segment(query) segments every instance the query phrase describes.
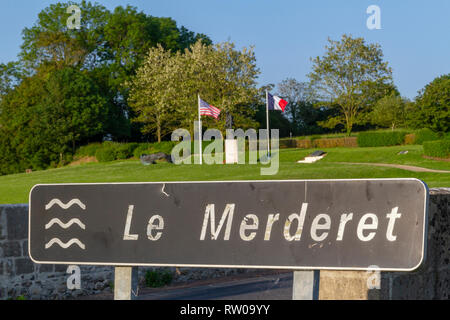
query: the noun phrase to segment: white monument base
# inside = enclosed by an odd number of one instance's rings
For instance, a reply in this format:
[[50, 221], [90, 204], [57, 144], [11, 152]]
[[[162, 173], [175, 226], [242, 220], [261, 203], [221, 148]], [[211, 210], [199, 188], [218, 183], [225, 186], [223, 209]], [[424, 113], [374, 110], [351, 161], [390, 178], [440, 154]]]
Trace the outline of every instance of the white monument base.
[[238, 141], [235, 139], [225, 139], [225, 163], [227, 164], [231, 164], [238, 163]]

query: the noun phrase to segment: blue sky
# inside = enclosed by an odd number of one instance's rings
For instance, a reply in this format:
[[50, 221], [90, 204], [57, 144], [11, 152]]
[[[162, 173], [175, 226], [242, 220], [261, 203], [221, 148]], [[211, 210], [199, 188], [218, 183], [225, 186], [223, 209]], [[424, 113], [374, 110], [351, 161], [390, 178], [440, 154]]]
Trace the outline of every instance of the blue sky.
[[[439, 75], [450, 73], [450, 0], [418, 0], [317, 0], [313, 1], [291, 0], [132, 0], [125, 1], [115, 0], [99, 0], [91, 2], [97, 2], [111, 9], [119, 5], [132, 5], [148, 14], [155, 16], [171, 17], [190, 30], [207, 34], [215, 43], [230, 40], [236, 43], [238, 48], [253, 46], [261, 73], [259, 80], [259, 84], [278, 83], [289, 76], [305, 82], [311, 69], [310, 58], [323, 54], [328, 37], [337, 40], [345, 33], [364, 38], [370, 43], [379, 43], [389, 64], [393, 70], [394, 81], [403, 96], [413, 99], [419, 90]], [[31, 27], [37, 19], [37, 14], [48, 5], [59, 1], [39, 0], [0, 0], [0, 21], [1, 39], [0, 62], [4, 63], [15, 60], [21, 44], [21, 32], [24, 27]], [[368, 5], [378, 5], [381, 10], [381, 30], [369, 30], [366, 26], [366, 21], [369, 16], [366, 12]]]

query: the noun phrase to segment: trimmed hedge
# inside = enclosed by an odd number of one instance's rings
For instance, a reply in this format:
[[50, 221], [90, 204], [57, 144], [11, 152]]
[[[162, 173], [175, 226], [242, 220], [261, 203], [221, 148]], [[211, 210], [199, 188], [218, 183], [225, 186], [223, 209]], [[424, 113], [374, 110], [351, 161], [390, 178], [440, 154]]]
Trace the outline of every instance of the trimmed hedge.
[[286, 139], [280, 140], [280, 148], [300, 148], [304, 149], [315, 148], [323, 148], [346, 147], [358, 147], [357, 141], [357, 137], [351, 137], [329, 138], [317, 138], [312, 137], [311, 139], [304, 139], [300, 140], [296, 139]]
[[279, 141], [279, 147], [282, 148], [297, 148], [297, 144], [295, 139], [284, 139]]
[[324, 148], [345, 147], [358, 147], [357, 141], [357, 137], [347, 137], [345, 138], [330, 138], [318, 139], [314, 140], [312, 144], [316, 148]]
[[424, 154], [427, 156], [433, 157], [444, 158], [450, 158], [450, 140], [448, 139], [444, 139], [446, 140], [427, 141], [423, 143]]
[[420, 129], [414, 132], [415, 136], [414, 144], [418, 144], [422, 145], [424, 142], [429, 141], [435, 141], [440, 139], [440, 134], [431, 130], [432, 129], [424, 128], [422, 129]]
[[383, 131], [379, 132], [360, 132], [357, 138], [357, 142], [359, 147], [370, 147], [389, 146], [400, 145], [404, 143], [406, 132], [402, 131]]
[[299, 148], [303, 148], [307, 149], [312, 148], [312, 144], [310, 139], [303, 139], [301, 140], [296, 140], [296, 147]]

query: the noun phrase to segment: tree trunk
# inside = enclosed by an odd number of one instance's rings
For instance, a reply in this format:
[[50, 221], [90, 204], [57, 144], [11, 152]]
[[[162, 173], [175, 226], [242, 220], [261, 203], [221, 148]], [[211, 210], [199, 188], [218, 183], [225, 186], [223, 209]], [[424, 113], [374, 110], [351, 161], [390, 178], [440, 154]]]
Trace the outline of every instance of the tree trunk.
[[161, 123], [159, 115], [156, 118], [156, 120], [157, 138], [159, 144], [161, 141]]
[[345, 124], [346, 128], [346, 132], [347, 136], [349, 136], [350, 137], [352, 129], [353, 121], [352, 123], [351, 117], [346, 114], [345, 115], [345, 119], [346, 123]]

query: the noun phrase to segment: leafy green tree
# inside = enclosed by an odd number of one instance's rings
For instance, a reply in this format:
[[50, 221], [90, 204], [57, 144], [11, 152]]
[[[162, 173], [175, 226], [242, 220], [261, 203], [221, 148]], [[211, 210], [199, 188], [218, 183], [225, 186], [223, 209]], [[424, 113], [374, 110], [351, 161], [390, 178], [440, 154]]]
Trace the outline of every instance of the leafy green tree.
[[181, 125], [186, 128], [191, 128], [193, 121], [197, 119], [197, 93], [205, 100], [222, 110], [218, 120], [208, 117], [203, 117], [202, 120], [205, 126], [212, 126], [225, 132], [226, 118], [227, 114], [232, 116], [235, 127], [244, 128], [255, 127], [256, 123], [253, 120], [260, 93], [256, 87], [256, 79], [259, 74], [259, 70], [256, 65], [256, 59], [252, 48], [245, 48], [236, 51], [234, 43], [227, 42], [214, 45], [205, 45], [201, 40], [185, 51], [183, 56], [185, 66], [180, 89], [182, 94], [179, 105], [184, 119]]
[[0, 66], [0, 103], [1, 101], [1, 97], [6, 94], [16, 86], [19, 84], [23, 74], [20, 64], [17, 62], [10, 62], [5, 64], [1, 63]]
[[172, 102], [176, 97], [177, 93], [175, 80], [176, 80], [175, 72], [182, 72], [179, 61], [180, 53], [173, 56], [171, 52], [159, 45], [155, 48], [151, 48], [144, 63], [138, 70], [136, 75], [129, 84], [131, 88], [128, 102], [137, 115], [135, 121], [143, 123], [142, 132], [145, 134], [155, 134], [158, 142], [161, 142], [162, 138], [174, 128], [168, 124], [173, 121], [173, 116], [176, 115]]
[[[51, 163], [55, 165], [61, 162], [66, 155], [73, 154], [77, 143], [102, 131], [103, 119], [107, 112], [107, 102], [99, 93], [98, 87], [85, 71], [80, 71], [74, 68], [67, 67], [63, 69], [50, 72], [43, 71], [23, 80], [16, 90], [12, 91], [5, 96], [0, 119], [0, 139], [4, 144], [7, 152], [3, 171], [31, 168], [36, 169], [46, 168]], [[10, 166], [14, 161], [18, 162], [18, 167]]]
[[[80, 70], [91, 70], [90, 74], [99, 85], [103, 95], [111, 106], [104, 135], [110, 134], [114, 139], [125, 139], [131, 135], [138, 140], [137, 129], [129, 122], [136, 116], [127, 104], [128, 90], [122, 85], [133, 76], [150, 48], [160, 44], [166, 49], [174, 51], [181, 51], [199, 40], [210, 44], [210, 39], [202, 34], [197, 34], [183, 27], [179, 28], [173, 19], [155, 17], [146, 14], [129, 5], [125, 7], [118, 6], [111, 12], [101, 5], [83, 0], [79, 2], [58, 3], [52, 4], [40, 12], [37, 21], [33, 27], [24, 29], [22, 50], [20, 56], [28, 68], [34, 72], [44, 65], [50, 66], [54, 69], [61, 69], [67, 67], [74, 67]], [[81, 11], [81, 24], [80, 29], [70, 30], [67, 26], [67, 20], [71, 14], [65, 11], [71, 5], [77, 5]]]
[[235, 50], [234, 45], [230, 43], [219, 44], [214, 46], [205, 44], [200, 39], [182, 54], [180, 52], [172, 53], [161, 46], [150, 49], [148, 56], [134, 78], [128, 83], [130, 90], [129, 104], [138, 115], [136, 120], [144, 124], [143, 133], [154, 133], [159, 141], [172, 130], [180, 127], [193, 129], [193, 122], [198, 119], [198, 105], [197, 96], [221, 109], [221, 115], [218, 121], [209, 117], [203, 117], [202, 121], [207, 126], [212, 126], [224, 131], [226, 118], [226, 114], [232, 114], [235, 126], [245, 128], [257, 126], [252, 117], [256, 111], [255, 107], [258, 100], [258, 93], [255, 80], [259, 71], [256, 67], [253, 51], [245, 49], [241, 51]]
[[[208, 45], [212, 42], [206, 35], [194, 33], [183, 27], [179, 28], [173, 19], [154, 17], [138, 11], [134, 6], [117, 7], [111, 12], [101, 5], [84, 0], [78, 2], [56, 3], [50, 5], [41, 11], [35, 24], [23, 30], [23, 41], [18, 62], [0, 65], [0, 173], [21, 171], [25, 168], [44, 168], [50, 164], [61, 162], [65, 155], [73, 153], [76, 145], [87, 141], [100, 140], [106, 135], [118, 140], [125, 140], [138, 131], [131, 124], [136, 114], [128, 105], [128, 88], [123, 84], [133, 77], [150, 49], [160, 44], [166, 50], [180, 53], [198, 41]], [[79, 29], [69, 29], [66, 22], [71, 14], [66, 12], [69, 5], [77, 5], [81, 10], [81, 25]], [[131, 138], [138, 140], [141, 136], [140, 132]]]
[[398, 127], [405, 124], [406, 114], [406, 107], [407, 101], [398, 95], [393, 93], [386, 96], [377, 101], [373, 110], [370, 115], [372, 123], [382, 127], [389, 127], [393, 130]]
[[[70, 66], [82, 68], [92, 68], [101, 64], [102, 57], [101, 55], [105, 49], [104, 29], [110, 14], [106, 8], [98, 4], [92, 4], [84, 0], [79, 3], [73, 2], [52, 4], [41, 11], [38, 15], [38, 19], [32, 27], [23, 29], [23, 39], [22, 50], [20, 54], [21, 59], [25, 61], [28, 67], [36, 70], [41, 64], [51, 64], [55, 65], [59, 68]], [[71, 15], [65, 11], [71, 5], [77, 5], [80, 9], [82, 13], [81, 28], [72, 30], [67, 27], [67, 20]]]
[[308, 75], [311, 84], [317, 95], [321, 105], [327, 104], [329, 109], [337, 109], [339, 114], [322, 123], [323, 126], [332, 128], [340, 124], [345, 125], [346, 132], [349, 136], [354, 125], [367, 121], [368, 107], [367, 103], [374, 94], [372, 89], [383, 86], [392, 87], [392, 73], [387, 62], [383, 62], [383, 54], [379, 44], [366, 44], [364, 38], [354, 38], [344, 34], [339, 42], [329, 39], [324, 56], [312, 59], [313, 69]]
[[450, 129], [450, 73], [436, 78], [428, 84], [420, 91], [415, 103], [408, 108], [408, 124], [414, 128], [428, 128], [437, 131], [448, 132]]
[[81, 71], [74, 68], [66, 68], [57, 71], [50, 76], [45, 86], [46, 92], [41, 104], [39, 112], [41, 121], [44, 126], [57, 137], [56, 143], [61, 146], [71, 146], [71, 152], [75, 152], [77, 142], [102, 132], [104, 124], [104, 119], [108, 113], [108, 108], [107, 101], [102, 95], [97, 85], [90, 76], [87, 71]]

